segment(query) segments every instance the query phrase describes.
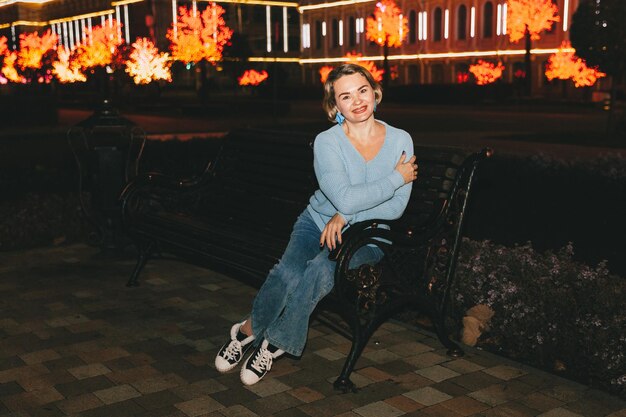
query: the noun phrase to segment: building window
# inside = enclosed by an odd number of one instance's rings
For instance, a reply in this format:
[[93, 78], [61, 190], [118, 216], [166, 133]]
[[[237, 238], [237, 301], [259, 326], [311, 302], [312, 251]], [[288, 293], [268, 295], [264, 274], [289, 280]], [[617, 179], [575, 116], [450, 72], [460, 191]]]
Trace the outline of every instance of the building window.
[[417, 38], [416, 34], [417, 30], [417, 15], [415, 11], [411, 10], [409, 14], [409, 32], [408, 36], [410, 45], [415, 43]]
[[323, 40], [322, 26], [322, 22], [318, 20], [315, 23], [315, 48], [319, 50], [320, 49], [322, 48]]
[[420, 67], [417, 65], [409, 65], [408, 70], [408, 78], [409, 84], [419, 84], [420, 82]]
[[331, 47], [336, 49], [339, 45], [339, 23], [337, 19], [333, 17], [332, 21], [331, 38]]
[[352, 47], [356, 45], [357, 28], [356, 27], [356, 20], [355, 18], [351, 16], [348, 21], [349, 40], [348, 41], [350, 46]]
[[493, 3], [489, 1], [489, 2], [485, 3], [483, 10], [483, 38], [491, 38], [493, 35]]
[[458, 9], [457, 14], [457, 38], [460, 40], [465, 40], [467, 37], [467, 9], [465, 5], [461, 5]]
[[432, 64], [431, 67], [430, 71], [431, 75], [431, 83], [434, 84], [443, 84], [444, 82], [444, 72], [443, 65], [441, 64]]
[[310, 48], [310, 24], [306, 23], [302, 25], [302, 48], [305, 49]]
[[427, 40], [427, 36], [428, 30], [427, 25], [428, 19], [428, 15], [426, 11], [423, 11], [418, 13], [418, 40]]
[[437, 7], [434, 12], [433, 19], [434, 19], [433, 24], [433, 41], [438, 42], [442, 40], [442, 20], [443, 16], [441, 8]]

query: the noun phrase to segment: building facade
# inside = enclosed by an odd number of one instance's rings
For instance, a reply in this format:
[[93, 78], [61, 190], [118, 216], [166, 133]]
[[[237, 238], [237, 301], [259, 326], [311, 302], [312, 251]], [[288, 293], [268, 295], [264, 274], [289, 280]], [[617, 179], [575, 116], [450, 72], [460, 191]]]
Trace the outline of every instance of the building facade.
[[[445, 84], [467, 82], [469, 65], [481, 59], [493, 62], [502, 62], [506, 68], [513, 69], [505, 72], [505, 82], [513, 82], [524, 68], [525, 42], [514, 44], [508, 40], [506, 24], [507, 6], [506, 0], [399, 0], [398, 4], [408, 20], [408, 33], [402, 47], [391, 49], [389, 55], [390, 64], [396, 68], [398, 78], [395, 82], [401, 84]], [[360, 54], [365, 59], [379, 61], [383, 59], [383, 48], [367, 40], [365, 34], [365, 24], [367, 17], [372, 15], [377, 0], [365, 0], [322, 2], [315, 0], [301, 0], [300, 10], [302, 17], [302, 52], [300, 61], [305, 79], [311, 82], [318, 77], [319, 67], [329, 62], [341, 62], [347, 53]], [[540, 41], [533, 41], [531, 54], [533, 88], [540, 88], [543, 82], [543, 68], [550, 54], [554, 53], [564, 40], [569, 40], [569, 28], [572, 16], [578, 5], [579, 0], [554, 0], [559, 10], [560, 21], [548, 32], [542, 33]]]
[[[226, 11], [225, 18], [228, 26], [234, 30], [233, 42], [235, 58], [255, 62], [260, 66], [279, 63], [306, 84], [319, 83], [319, 70], [321, 66], [344, 61], [347, 53], [360, 54], [365, 60], [382, 61], [382, 48], [365, 38], [365, 21], [374, 11], [378, 0], [302, 0], [298, 2], [273, 0], [216, 0]], [[513, 82], [523, 69], [524, 41], [516, 44], [510, 42], [506, 33], [507, 2], [503, 0], [397, 0], [408, 21], [408, 33], [402, 47], [390, 49], [389, 60], [394, 70], [395, 84], [446, 84], [467, 82], [469, 66], [479, 59], [503, 63], [506, 67], [505, 82]], [[18, 47], [20, 33], [50, 29], [59, 35], [59, 43], [70, 47], [80, 42], [92, 26], [103, 24], [111, 17], [121, 22], [126, 43], [131, 43], [139, 36], [152, 37], [163, 51], [168, 49], [167, 30], [174, 25], [178, 7], [203, 8], [205, 1], [157, 0], [0, 0], [0, 36], [7, 36], [9, 48]], [[541, 88], [544, 82], [543, 69], [548, 57], [568, 38], [572, 16], [580, 0], [554, 0], [559, 10], [560, 21], [533, 43], [532, 55], [533, 89]]]

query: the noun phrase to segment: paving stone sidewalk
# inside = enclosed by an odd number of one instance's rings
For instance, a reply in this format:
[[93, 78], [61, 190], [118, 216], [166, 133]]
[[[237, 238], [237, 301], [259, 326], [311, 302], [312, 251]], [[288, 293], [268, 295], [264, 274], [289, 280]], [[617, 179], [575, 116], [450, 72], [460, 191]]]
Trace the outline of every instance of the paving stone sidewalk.
[[395, 322], [384, 324], [367, 347], [351, 379], [361, 388], [357, 394], [340, 394], [333, 391], [332, 382], [339, 373], [350, 345], [347, 340], [314, 321], [303, 357], [278, 359], [270, 375], [254, 387], [243, 387], [236, 371], [221, 376], [213, 367], [213, 358], [233, 322], [246, 314], [256, 290], [226, 276], [180, 262], [168, 260], [151, 261], [142, 275], [142, 286], [128, 290], [124, 285], [135, 263], [133, 258], [109, 258], [84, 244], [0, 254], [0, 416], [173, 417], [323, 416], [364, 417], [420, 416], [559, 417], [598, 416], [626, 417], [626, 403], [615, 397], [481, 351], [469, 349], [464, 359], [450, 359], [432, 335]]

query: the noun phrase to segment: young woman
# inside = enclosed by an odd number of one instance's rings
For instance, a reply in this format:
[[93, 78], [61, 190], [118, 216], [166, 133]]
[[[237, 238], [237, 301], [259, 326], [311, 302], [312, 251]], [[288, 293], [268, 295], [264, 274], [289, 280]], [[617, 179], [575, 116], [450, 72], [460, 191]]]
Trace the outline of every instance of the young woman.
[[[318, 135], [314, 143], [314, 169], [320, 187], [310, 199], [308, 206], [296, 221], [287, 247], [280, 261], [270, 272], [254, 300], [251, 313], [245, 320], [232, 326], [229, 338], [216, 355], [215, 365], [219, 372], [227, 372], [236, 366], [250, 347], [255, 347], [242, 366], [240, 377], [244, 384], [251, 385], [263, 378], [271, 368], [273, 360], [285, 353], [300, 357], [306, 342], [310, 315], [319, 301], [330, 292], [334, 284], [335, 262], [328, 259], [329, 252], [341, 243], [342, 231], [350, 224], [375, 218], [391, 220], [401, 216], [409, 200], [412, 181], [418, 177], [412, 140], [409, 134], [374, 118], [374, 113], [382, 98], [381, 87], [366, 69], [358, 65], [344, 64], [331, 71], [324, 86], [323, 107], [329, 117], [336, 125]], [[379, 248], [366, 246], [358, 250], [351, 262], [351, 267], [378, 262], [383, 255]]]

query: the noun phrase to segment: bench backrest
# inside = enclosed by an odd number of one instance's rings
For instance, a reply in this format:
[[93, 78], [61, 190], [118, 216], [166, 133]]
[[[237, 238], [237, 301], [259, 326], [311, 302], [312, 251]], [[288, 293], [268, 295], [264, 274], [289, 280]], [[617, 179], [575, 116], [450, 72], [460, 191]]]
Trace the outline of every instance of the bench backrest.
[[[459, 249], [465, 211], [472, 184], [474, 173], [478, 163], [491, 154], [491, 150], [487, 149], [473, 154], [458, 148], [442, 148], [416, 147], [415, 152], [419, 169], [418, 179], [414, 184], [411, 198], [404, 215], [394, 226], [394, 230], [414, 237], [419, 244], [414, 252], [401, 251], [394, 256], [406, 258], [400, 263], [406, 270], [397, 272], [412, 280], [419, 280], [418, 285], [430, 292], [448, 292], [454, 273]], [[440, 294], [442, 302], [447, 299], [447, 294]]]
[[[243, 224], [253, 222], [256, 230], [260, 226], [273, 236], [288, 238], [292, 226], [297, 216], [305, 207], [315, 187], [313, 168], [312, 136], [300, 133], [277, 132], [255, 129], [237, 129], [229, 133], [225, 139], [212, 171], [213, 180], [208, 198], [203, 204], [208, 211], [217, 215], [223, 215], [225, 222], [231, 221]], [[218, 204], [212, 203], [219, 200]]]

